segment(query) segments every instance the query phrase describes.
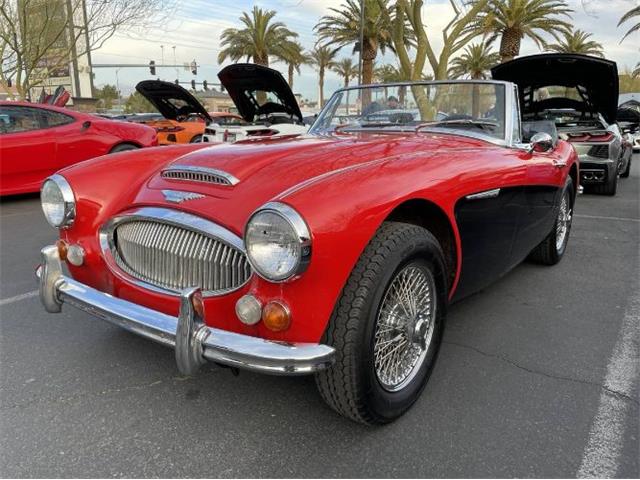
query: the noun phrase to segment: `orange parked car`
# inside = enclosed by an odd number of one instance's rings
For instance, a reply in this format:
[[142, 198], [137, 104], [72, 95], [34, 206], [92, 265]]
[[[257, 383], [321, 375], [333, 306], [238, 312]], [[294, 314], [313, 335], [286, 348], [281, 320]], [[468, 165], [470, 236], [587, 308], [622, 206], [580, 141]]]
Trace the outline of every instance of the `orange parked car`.
[[213, 121], [209, 114], [198, 100], [184, 88], [173, 83], [156, 80], [147, 80], [136, 84], [136, 90], [148, 100], [162, 115], [165, 119], [146, 122], [146, 124], [156, 129], [158, 136], [158, 144], [165, 145], [200, 142], [204, 131], [205, 125]]

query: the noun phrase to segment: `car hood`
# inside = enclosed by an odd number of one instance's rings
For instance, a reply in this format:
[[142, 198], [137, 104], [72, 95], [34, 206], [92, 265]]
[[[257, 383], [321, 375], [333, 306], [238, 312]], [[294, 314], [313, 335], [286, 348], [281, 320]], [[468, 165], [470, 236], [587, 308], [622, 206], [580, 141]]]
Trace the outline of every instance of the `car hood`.
[[[213, 145], [188, 152], [173, 159], [158, 169], [140, 191], [135, 204], [162, 204], [176, 208], [164, 192], [168, 190], [186, 191], [202, 195], [200, 199], [182, 202], [179, 208], [197, 214], [216, 212], [223, 208], [224, 216], [215, 219], [239, 228], [251, 212], [266, 202], [276, 200], [286, 201], [289, 197], [320, 182], [333, 182], [333, 176], [364, 173], [377, 166], [383, 167], [392, 162], [405, 162], [419, 156], [423, 166], [432, 165], [434, 169], [446, 168], [441, 160], [443, 156], [463, 151], [476, 152], [484, 148], [498, 148], [476, 139], [457, 137], [454, 142], [450, 135], [423, 134], [418, 136], [414, 134], [400, 135], [367, 134], [343, 136], [323, 136], [299, 135], [266, 140], [253, 140]], [[192, 172], [222, 176], [229, 179], [226, 185], [214, 179], [208, 183], [202, 181], [178, 180], [168, 172], [186, 169]]]
[[[296, 118], [299, 122], [303, 121], [302, 114], [295, 97], [288, 84], [280, 72], [262, 65], [237, 63], [228, 66], [219, 72], [218, 76], [222, 85], [228, 92], [235, 104], [240, 114], [246, 121], [251, 122], [258, 116], [274, 113], [285, 113]], [[260, 105], [254, 93], [256, 91], [261, 91], [276, 98], [278, 102], [269, 101]]]
[[174, 83], [157, 80], [147, 80], [139, 82], [136, 86], [136, 90], [148, 100], [166, 119], [175, 120], [180, 115], [198, 114], [208, 121], [211, 121], [211, 117], [198, 100], [194, 96], [181, 86]]
[[609, 124], [615, 122], [618, 99], [618, 74], [616, 62], [596, 57], [574, 54], [540, 54], [519, 58], [493, 67], [491, 71], [494, 79], [512, 82], [518, 85], [523, 113], [532, 113], [540, 107], [533, 100], [533, 91], [539, 88], [553, 86], [576, 87], [582, 96], [582, 102], [560, 97], [543, 100], [545, 109], [564, 108], [574, 108], [593, 113], [600, 113]]

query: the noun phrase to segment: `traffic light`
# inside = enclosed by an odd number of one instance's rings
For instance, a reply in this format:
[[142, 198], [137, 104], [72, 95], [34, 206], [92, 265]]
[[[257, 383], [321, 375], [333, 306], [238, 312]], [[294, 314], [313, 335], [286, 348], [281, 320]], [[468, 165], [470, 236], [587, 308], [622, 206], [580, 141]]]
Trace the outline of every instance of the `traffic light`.
[[191, 80], [191, 86], [194, 91], [196, 90], [196, 84], [195, 80]]
[[197, 75], [197, 64], [195, 60], [195, 58], [190, 64], [191, 72], [193, 75]]
[[155, 76], [156, 74], [156, 70], [155, 61], [151, 60], [149, 63], [150, 74], [151, 76]]
[[208, 89], [208, 82], [205, 80], [203, 80], [202, 84], [203, 86], [203, 88], [206, 92]]

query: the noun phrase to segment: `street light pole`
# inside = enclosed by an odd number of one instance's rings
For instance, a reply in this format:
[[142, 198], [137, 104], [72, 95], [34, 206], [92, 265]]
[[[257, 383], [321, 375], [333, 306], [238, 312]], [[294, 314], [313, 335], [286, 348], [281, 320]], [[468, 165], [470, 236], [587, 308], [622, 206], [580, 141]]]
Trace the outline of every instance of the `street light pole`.
[[[176, 45], [172, 46], [173, 52], [174, 65], [177, 65], [176, 58]], [[176, 74], [178, 81], [179, 79], [179, 70], [180, 69], [176, 68]]]
[[362, 60], [363, 47], [364, 37], [364, 29], [365, 7], [365, 0], [360, 0], [360, 7], [360, 38], [359, 45], [360, 43], [359, 54], [359, 58], [358, 83], [362, 84], [363, 65]]
[[115, 72], [116, 76], [116, 88], [118, 96], [118, 109], [120, 112], [121, 108], [121, 96], [119, 86], [119, 77], [118, 75], [120, 68], [117, 68]]

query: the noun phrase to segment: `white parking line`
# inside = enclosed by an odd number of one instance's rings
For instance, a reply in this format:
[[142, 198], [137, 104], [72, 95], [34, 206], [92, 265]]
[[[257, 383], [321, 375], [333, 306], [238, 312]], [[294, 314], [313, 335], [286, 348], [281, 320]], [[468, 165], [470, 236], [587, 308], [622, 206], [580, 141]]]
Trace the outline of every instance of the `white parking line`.
[[[635, 423], [627, 419], [630, 399], [622, 396], [636, 398], [633, 390], [638, 374], [639, 343], [640, 303], [640, 297], [636, 294], [632, 300], [625, 314], [620, 332], [608, 365], [604, 385], [606, 389], [601, 392], [598, 410], [590, 431], [588, 443], [584, 451], [581, 465], [577, 473], [577, 478], [611, 478], [616, 476], [619, 458], [622, 453], [624, 432], [626, 427], [631, 426]], [[622, 395], [617, 395], [611, 391], [618, 392]]]
[[15, 296], [0, 300], [0, 306], [2, 306], [20, 301], [26, 299], [38, 296], [39, 292], [38, 290], [34, 290], [26, 293], [20, 294]]
[[608, 220], [619, 221], [640, 222], [640, 219], [628, 217], [621, 217], [605, 216], [591, 215], [579, 214], [575, 214], [574, 217], [584, 218]]

